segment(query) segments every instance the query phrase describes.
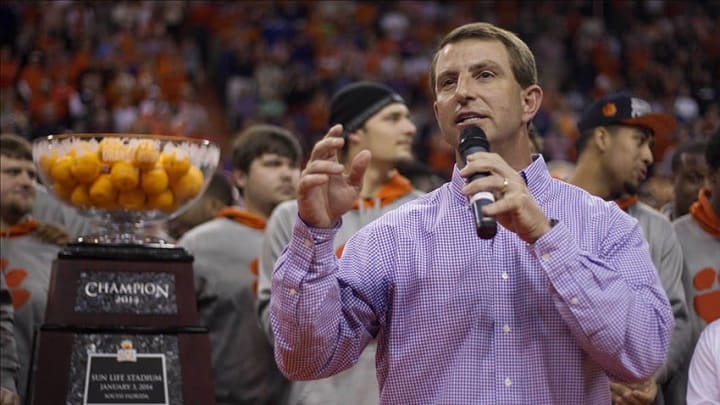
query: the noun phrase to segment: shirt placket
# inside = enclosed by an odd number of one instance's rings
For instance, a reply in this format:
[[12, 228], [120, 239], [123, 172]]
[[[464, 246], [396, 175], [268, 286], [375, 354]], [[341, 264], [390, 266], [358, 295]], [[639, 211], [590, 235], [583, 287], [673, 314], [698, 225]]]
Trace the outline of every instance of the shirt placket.
[[[516, 363], [516, 329], [518, 324], [513, 305], [515, 292], [517, 288], [517, 275], [505, 260], [501, 260], [500, 266], [494, 270], [496, 274], [496, 314], [494, 332], [495, 336], [497, 373], [495, 379], [497, 403], [502, 404], [520, 403], [518, 397], [520, 377], [520, 372]], [[494, 248], [503, 251], [502, 243], [497, 239]]]

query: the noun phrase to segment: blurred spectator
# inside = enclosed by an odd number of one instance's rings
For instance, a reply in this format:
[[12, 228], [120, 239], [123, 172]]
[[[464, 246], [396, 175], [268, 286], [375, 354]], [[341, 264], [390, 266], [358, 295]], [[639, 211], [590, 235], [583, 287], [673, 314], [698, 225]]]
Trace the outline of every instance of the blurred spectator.
[[662, 211], [671, 221], [689, 213], [690, 207], [698, 199], [698, 193], [704, 184], [707, 173], [707, 165], [705, 159], [705, 155], [706, 143], [701, 141], [691, 141], [680, 146], [674, 153], [672, 157], [672, 169], [673, 191], [674, 197], [670, 202], [663, 206]]
[[213, 174], [207, 189], [199, 199], [194, 202], [183, 212], [178, 216], [169, 221], [168, 228], [170, 236], [176, 240], [180, 239], [187, 231], [214, 218], [217, 211], [224, 207], [231, 205], [233, 201], [233, 187], [227, 178], [223, 173], [217, 172]]
[[10, 290], [14, 312], [14, 333], [19, 369], [16, 375], [17, 393], [24, 397], [28, 389], [28, 383], [31, 370], [32, 348], [35, 330], [43, 323], [50, 281], [51, 265], [63, 245], [69, 240], [62, 228], [38, 221], [31, 214], [35, 200], [35, 183], [36, 171], [33, 163], [31, 146], [26, 140], [16, 135], [8, 134], [0, 134], [0, 270]]
[[244, 207], [230, 207], [231, 194], [227, 186], [221, 206], [203, 204], [198, 209], [215, 218], [189, 230], [179, 239], [178, 244], [188, 249], [196, 259], [193, 264], [198, 312], [201, 324], [209, 329], [216, 400], [218, 405], [254, 404], [261, 405], [279, 404], [286, 394], [287, 381], [278, 370], [273, 357], [273, 350], [260, 329], [253, 310], [257, 292], [258, 257], [267, 219], [278, 204], [295, 196], [302, 154], [299, 143], [294, 135], [283, 128], [269, 125], [255, 125], [242, 132], [233, 146], [233, 183], [242, 192]]
[[565, 160], [552, 160], [547, 163], [548, 170], [551, 176], [558, 179], [565, 181], [569, 181], [572, 177], [575, 171], [576, 164]]
[[415, 189], [425, 192], [429, 192], [440, 186], [447, 181], [447, 180], [422, 163], [415, 161], [411, 162], [401, 162], [397, 164], [397, 169], [399, 173], [409, 179]]
[[720, 403], [720, 372], [718, 360], [720, 357], [720, 320], [716, 320], [705, 327], [700, 337], [691, 360], [689, 375], [689, 380], [687, 396], [687, 405], [710, 405]]
[[[702, 138], [720, 129], [720, 77], [713, 67], [720, 65], [719, 24], [720, 2], [691, 1], [681, 6], [675, 2], [536, 2], [519, 7], [500, 1], [450, 3], [433, 0], [375, 3], [348, 1], [334, 3], [305, 1], [188, 2], [170, 1], [121, 2], [60, 2], [46, 3], [12, 1], [3, 3], [8, 30], [0, 47], [0, 88], [3, 93], [3, 126], [29, 137], [60, 131], [131, 131], [206, 137], [226, 143], [233, 133], [257, 121], [290, 124], [309, 147], [323, 133], [329, 95], [347, 83], [359, 80], [381, 80], [393, 86], [407, 101], [419, 128], [415, 154], [429, 167], [447, 177], [453, 165], [454, 152], [434, 136], [436, 130], [429, 104], [426, 69], [439, 33], [464, 22], [474, 20], [497, 21], [533, 44], [546, 93], [544, 104], [535, 121], [546, 158], [574, 161], [575, 122], [587, 100], [625, 89], [648, 100], [655, 109], [674, 113], [682, 126], [674, 134], [656, 139], [655, 160], [660, 161], [693, 133]], [[120, 78], [132, 78], [131, 97], [120, 102], [113, 89]], [[57, 101], [52, 109], [41, 92], [45, 78], [50, 80], [47, 90], [57, 100], [69, 97], [69, 115]], [[148, 100], [168, 106], [148, 116]], [[5, 87], [16, 88], [17, 98], [4, 94]], [[215, 107], [208, 96], [218, 99]], [[26, 121], [31, 114], [39, 120]]]
[[19, 367], [17, 350], [15, 342], [14, 331], [14, 317], [11, 294], [5, 279], [4, 274], [0, 274], [0, 341], [2, 344], [2, 351], [0, 355], [0, 405], [20, 405], [20, 400], [16, 386], [16, 375]]

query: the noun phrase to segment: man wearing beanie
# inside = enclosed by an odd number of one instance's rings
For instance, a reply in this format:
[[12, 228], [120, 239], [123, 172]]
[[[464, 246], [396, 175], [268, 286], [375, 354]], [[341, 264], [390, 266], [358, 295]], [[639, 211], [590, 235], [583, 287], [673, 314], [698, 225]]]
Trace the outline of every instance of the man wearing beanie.
[[[678, 378], [682, 370], [682, 362], [690, 354], [688, 350], [691, 337], [687, 306], [682, 282], [683, 258], [681, 246], [669, 221], [659, 212], [638, 200], [636, 193], [653, 161], [652, 146], [654, 137], [670, 135], [676, 126], [675, 119], [669, 115], [652, 112], [648, 102], [623, 93], [606, 96], [593, 102], [583, 113], [578, 124], [580, 135], [577, 141], [578, 160], [575, 172], [569, 182], [605, 200], [613, 200], [626, 212], [637, 220], [649, 245], [652, 259], [673, 310], [675, 323], [667, 361], [653, 379], [640, 384], [629, 384], [611, 383], [614, 403], [622, 404], [627, 403], [661, 404], [677, 403], [670, 398], [671, 379]], [[632, 398], [632, 402], [624, 402], [622, 398]]]
[[[331, 99], [329, 125], [343, 124], [345, 142], [340, 159], [348, 166], [360, 151], [367, 149], [372, 155], [361, 189], [359, 198], [352, 209], [342, 216], [342, 224], [334, 241], [336, 255], [341, 256], [345, 242], [358, 230], [375, 219], [422, 194], [413, 188], [409, 180], [395, 170], [396, 164], [413, 160], [411, 148], [416, 129], [409, 117], [409, 111], [401, 96], [383, 84], [363, 81], [350, 84], [338, 91]], [[294, 382], [288, 403], [308, 405], [319, 404], [376, 405], [379, 396], [375, 365], [376, 342], [366, 347], [354, 367], [332, 377], [319, 380]], [[270, 291], [273, 267], [290, 240], [293, 227], [298, 216], [297, 200], [292, 200], [279, 205], [274, 211], [268, 222], [261, 256], [257, 307], [262, 327], [273, 341], [269, 317]]]

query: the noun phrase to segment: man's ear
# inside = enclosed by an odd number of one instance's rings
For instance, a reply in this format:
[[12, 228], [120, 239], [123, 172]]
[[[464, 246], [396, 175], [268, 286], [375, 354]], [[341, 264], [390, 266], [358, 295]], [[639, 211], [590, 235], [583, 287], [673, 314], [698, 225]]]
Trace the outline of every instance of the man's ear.
[[245, 188], [247, 181], [247, 175], [242, 171], [237, 169], [233, 169], [232, 173], [232, 177], [233, 183], [235, 186], [241, 190]]
[[540, 86], [536, 84], [533, 84], [522, 90], [521, 98], [522, 97], [523, 114], [522, 119], [524, 123], [530, 122], [539, 110], [541, 106], [543, 97], [543, 92]]
[[592, 135], [590, 139], [593, 143], [595, 148], [602, 152], [606, 152], [609, 148], [611, 143], [611, 135], [606, 127], [601, 126], [593, 129]]
[[348, 147], [358, 144], [362, 143], [363, 141], [364, 129], [360, 128], [356, 130], [347, 134], [346, 137], [346, 142], [348, 143]]

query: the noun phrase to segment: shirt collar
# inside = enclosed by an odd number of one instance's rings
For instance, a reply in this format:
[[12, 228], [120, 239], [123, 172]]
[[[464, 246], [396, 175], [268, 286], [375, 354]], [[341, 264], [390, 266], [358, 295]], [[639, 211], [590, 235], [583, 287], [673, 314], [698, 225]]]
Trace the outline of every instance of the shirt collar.
[[[548, 186], [552, 180], [543, 157], [539, 154], [532, 155], [532, 162], [526, 167], [519, 172], [520, 176], [524, 179], [530, 192], [540, 205], [544, 204]], [[456, 164], [453, 169], [451, 184], [451, 188], [453, 195], [457, 198], [465, 202], [467, 201], [467, 197], [462, 192], [462, 187], [466, 184], [465, 180], [459, 173], [460, 170]]]

